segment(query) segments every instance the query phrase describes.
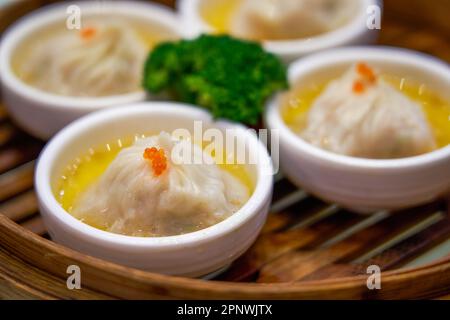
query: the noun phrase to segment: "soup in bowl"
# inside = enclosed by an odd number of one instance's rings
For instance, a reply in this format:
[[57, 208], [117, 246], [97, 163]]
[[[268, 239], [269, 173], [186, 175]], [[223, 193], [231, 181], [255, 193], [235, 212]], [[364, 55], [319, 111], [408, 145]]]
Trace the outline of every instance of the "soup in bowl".
[[[272, 165], [266, 149], [254, 134], [241, 125], [213, 120], [207, 112], [191, 106], [159, 102], [150, 102], [100, 111], [76, 121], [56, 135], [43, 151], [38, 163], [35, 182], [41, 214], [53, 240], [69, 247], [94, 256], [129, 266], [161, 273], [188, 276], [201, 276], [225, 267], [243, 253], [255, 240], [265, 221], [271, 199], [272, 181]], [[243, 146], [244, 160], [236, 163], [237, 152], [204, 142], [208, 132], [214, 136], [233, 131], [232, 139]], [[206, 135], [198, 135], [199, 122]], [[249, 163], [250, 156], [259, 161]]]
[[356, 211], [369, 212], [386, 209], [393, 210], [425, 203], [450, 192], [450, 117], [449, 95], [450, 82], [448, 65], [432, 57], [406, 50], [384, 47], [355, 47], [334, 50], [310, 56], [291, 65], [289, 74], [292, 90], [274, 98], [268, 105], [265, 119], [269, 128], [280, 130], [280, 166], [289, 179], [308, 191], [324, 199]]

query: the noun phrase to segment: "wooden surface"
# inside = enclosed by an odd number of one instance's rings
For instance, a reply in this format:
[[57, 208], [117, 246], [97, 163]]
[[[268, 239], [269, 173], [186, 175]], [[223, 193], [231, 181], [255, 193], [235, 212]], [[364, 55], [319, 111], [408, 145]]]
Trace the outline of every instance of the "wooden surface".
[[[50, 299], [183, 298], [259, 299], [272, 298], [346, 299], [379, 298], [390, 299], [448, 297], [450, 293], [450, 256], [413, 269], [402, 268], [406, 264], [441, 243], [450, 239], [449, 203], [446, 199], [412, 210], [391, 214], [380, 212], [372, 216], [359, 216], [311, 197], [281, 178], [276, 183], [272, 211], [261, 235], [253, 247], [224, 273], [212, 281], [171, 277], [127, 268], [78, 253], [50, 241], [37, 209], [36, 199], [32, 183], [35, 160], [44, 143], [25, 135], [11, 123], [4, 109], [0, 106], [0, 213], [0, 264], [0, 298]], [[449, 37], [450, 2], [446, 0], [425, 1], [417, 0], [387, 0], [380, 43], [407, 47], [430, 53], [450, 62]], [[26, 1], [17, 9], [0, 12], [0, 30], [20, 15], [49, 1]], [[82, 274], [82, 290], [68, 290], [66, 286], [66, 268], [73, 264], [80, 266]], [[382, 272], [382, 290], [367, 290], [367, 265], [378, 264]]]

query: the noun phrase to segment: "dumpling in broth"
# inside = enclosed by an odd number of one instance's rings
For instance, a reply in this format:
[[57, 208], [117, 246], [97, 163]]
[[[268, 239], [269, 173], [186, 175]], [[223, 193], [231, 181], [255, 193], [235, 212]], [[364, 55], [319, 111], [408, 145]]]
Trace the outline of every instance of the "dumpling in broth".
[[294, 39], [312, 36], [327, 32], [337, 28], [347, 23], [356, 9], [357, 1], [353, 0], [243, 0], [243, 4], [237, 11], [231, 22], [231, 32], [233, 35], [245, 38], [274, 40], [283, 39]]
[[422, 110], [421, 106], [379, 78], [369, 66], [360, 63], [349, 70], [340, 78], [330, 84], [314, 103], [308, 115], [307, 125], [301, 136], [310, 143], [324, 149], [337, 153], [351, 156], [367, 158], [398, 158], [418, 155], [431, 151], [436, 148], [435, 138]]
[[[164, 236], [177, 235], [202, 229], [222, 221], [237, 211], [249, 199], [249, 190], [232, 175], [213, 164], [200, 163], [208, 157], [200, 147], [186, 140], [176, 140], [164, 132], [158, 135], [136, 141], [134, 145], [121, 151], [97, 182], [83, 194], [72, 210], [72, 215], [89, 224], [94, 225], [111, 232], [136, 236]], [[190, 155], [190, 162], [186, 164], [185, 154]]]
[[67, 96], [80, 96], [93, 97], [123, 94], [139, 90], [140, 86], [142, 68], [147, 52], [146, 46], [130, 25], [116, 18], [111, 20], [99, 19], [90, 21], [83, 24], [85, 26], [81, 31], [75, 30], [62, 30], [42, 42], [35, 48], [30, 58], [24, 61], [19, 72], [24, 75], [33, 86], [49, 92]]

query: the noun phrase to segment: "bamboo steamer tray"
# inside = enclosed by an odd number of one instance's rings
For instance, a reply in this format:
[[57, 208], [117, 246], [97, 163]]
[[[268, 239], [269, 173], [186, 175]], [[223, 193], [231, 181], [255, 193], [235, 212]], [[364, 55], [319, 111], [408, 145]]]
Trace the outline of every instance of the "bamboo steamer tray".
[[[44, 144], [22, 132], [9, 119], [0, 103], [0, 298], [53, 299], [172, 299], [371, 299], [450, 298], [450, 253], [425, 264], [406, 265], [411, 261], [450, 239], [450, 201], [444, 199], [416, 208], [396, 213], [381, 212], [370, 216], [360, 216], [321, 201], [299, 190], [282, 177], [276, 179], [272, 209], [262, 233], [253, 247], [224, 273], [211, 280], [205, 280], [166, 276], [128, 268], [79, 253], [51, 241], [38, 211], [33, 184], [33, 175], [35, 160]], [[450, 22], [447, 18], [450, 14], [450, 1], [386, 0], [383, 27], [379, 43], [411, 48], [432, 54], [450, 62]], [[16, 3], [12, 6], [0, 9], [0, 31], [20, 16], [48, 2], [28, 0]], [[374, 263], [382, 269], [381, 290], [368, 290], [366, 268]], [[78, 265], [81, 269], [82, 290], [68, 290], [66, 286], [68, 265]], [[165, 3], [173, 6], [172, 0]]]

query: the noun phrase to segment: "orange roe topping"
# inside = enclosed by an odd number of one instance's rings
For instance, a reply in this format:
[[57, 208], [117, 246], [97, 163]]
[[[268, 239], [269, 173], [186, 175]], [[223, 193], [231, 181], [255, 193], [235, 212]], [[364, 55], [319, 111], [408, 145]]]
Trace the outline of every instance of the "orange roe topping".
[[365, 63], [361, 62], [356, 65], [356, 70], [359, 76], [357, 80], [355, 80], [353, 84], [353, 88], [352, 88], [354, 93], [359, 94], [364, 93], [367, 87], [368, 86], [372, 85], [376, 82], [377, 78], [377, 77], [375, 73], [372, 68]]
[[363, 93], [365, 91], [365, 87], [363, 83], [360, 81], [355, 81], [353, 84], [353, 91], [358, 94], [359, 93]]
[[143, 155], [144, 159], [150, 160], [152, 164], [152, 167], [153, 171], [156, 176], [160, 176], [167, 168], [167, 159], [166, 157], [163, 149], [157, 149], [156, 147], [152, 147], [150, 148], [146, 148]]
[[87, 28], [83, 28], [80, 32], [80, 35], [82, 38], [87, 40], [93, 37], [96, 33], [96, 29], [92, 27], [85, 27]]
[[367, 64], [363, 63], [359, 63], [357, 66], [357, 71], [359, 74], [360, 75], [367, 80], [372, 83], [376, 81], [376, 76], [372, 68], [370, 68]]

